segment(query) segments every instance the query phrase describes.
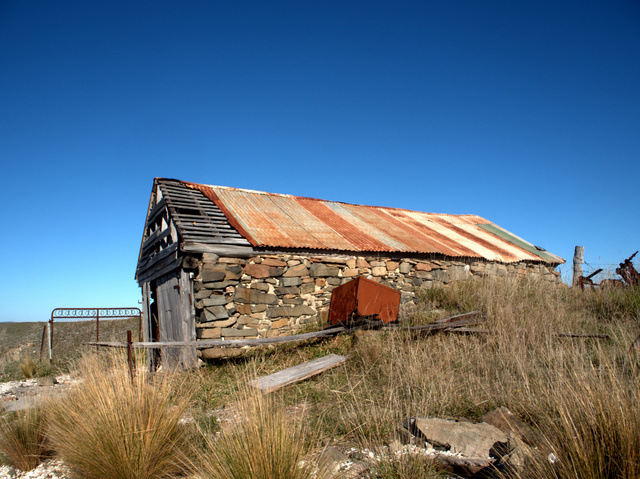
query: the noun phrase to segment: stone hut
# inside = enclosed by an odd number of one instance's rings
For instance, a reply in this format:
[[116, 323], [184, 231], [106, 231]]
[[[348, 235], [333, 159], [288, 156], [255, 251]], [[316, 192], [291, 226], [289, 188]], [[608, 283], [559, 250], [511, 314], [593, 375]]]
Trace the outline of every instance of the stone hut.
[[[153, 184], [135, 277], [142, 290], [146, 341], [192, 341], [206, 339], [235, 339], [247, 337], [270, 337], [288, 334], [297, 327], [326, 314], [333, 288], [360, 275], [401, 290], [403, 302], [411, 301], [417, 288], [438, 286], [476, 276], [507, 275], [529, 276], [556, 283], [562, 282], [556, 267], [565, 261], [478, 216], [423, 213], [401, 209], [356, 205], [310, 198], [198, 184], [156, 177]], [[216, 351], [204, 349], [198, 353], [204, 358], [213, 357]]]

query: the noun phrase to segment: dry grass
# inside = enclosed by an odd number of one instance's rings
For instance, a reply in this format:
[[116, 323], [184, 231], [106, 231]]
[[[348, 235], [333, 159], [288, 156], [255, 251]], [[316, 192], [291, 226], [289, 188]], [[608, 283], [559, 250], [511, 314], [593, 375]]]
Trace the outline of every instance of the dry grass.
[[[334, 388], [333, 400], [320, 407], [325, 431], [337, 430], [344, 438], [371, 447], [389, 442], [402, 419], [408, 416], [465, 417], [474, 420], [496, 407], [505, 406], [545, 435], [562, 461], [551, 470], [543, 460], [536, 477], [640, 477], [640, 440], [636, 434], [640, 424], [638, 358], [628, 348], [638, 332], [640, 308], [636, 305], [640, 290], [615, 291], [616, 298], [607, 297], [608, 292], [582, 292], [529, 281], [467, 281], [442, 290], [423, 291], [420, 301], [429, 308], [442, 308], [451, 313], [480, 309], [488, 318], [486, 325], [494, 334], [466, 336], [443, 334], [422, 339], [400, 332], [378, 332], [361, 335], [351, 351], [351, 360], [340, 387]], [[609, 333], [611, 340], [558, 338], [555, 332]], [[593, 308], [594, 300], [608, 305], [612, 314], [605, 319]], [[425, 310], [419, 307], [416, 314], [423, 315]], [[581, 471], [572, 476], [568, 469]]]
[[26, 357], [20, 365], [20, 369], [23, 375], [27, 378], [32, 378], [36, 376], [37, 370], [37, 365], [35, 361], [30, 357]]
[[546, 477], [591, 479], [610, 478], [640, 478], [640, 381], [637, 371], [631, 371], [601, 350], [595, 356], [593, 362], [573, 364], [565, 371], [559, 374], [555, 383], [550, 384], [539, 399], [541, 406], [546, 408], [539, 413], [539, 426], [548, 441], [547, 447], [554, 451], [559, 460], [556, 464], [551, 464], [543, 457], [535, 456], [531, 467], [520, 475], [529, 478]]
[[111, 356], [106, 359], [91, 355], [80, 361], [78, 369], [82, 381], [65, 400], [49, 404], [49, 436], [53, 447], [75, 474], [86, 479], [112, 478], [133, 479], [173, 477], [184, 470], [187, 459], [187, 431], [180, 421], [189, 401], [188, 391], [182, 391], [176, 396], [176, 385], [171, 377], [151, 377], [143, 372], [145, 368], [139, 368], [132, 385], [126, 362], [116, 356]]
[[[399, 425], [406, 416], [464, 417], [475, 420], [498, 406], [505, 406], [546, 438], [542, 450], [552, 449], [560, 461], [550, 465], [546, 456], [533, 454], [521, 478], [640, 478], [640, 359], [631, 345], [640, 331], [640, 289], [581, 291], [539, 282], [506, 278], [458, 283], [449, 287], [419, 292], [417, 306], [405, 310], [404, 322], [425, 323], [442, 316], [474, 310], [483, 311], [492, 334], [466, 336], [444, 333], [421, 338], [402, 331], [374, 331], [303, 345], [286, 345], [254, 351], [243, 358], [220, 361], [186, 376], [198, 391], [190, 403], [191, 411], [199, 425], [212, 423], [212, 410], [239, 403], [241, 420], [217, 434], [207, 435], [199, 459], [202, 478], [310, 477], [311, 469], [298, 466], [311, 447], [309, 437], [317, 444], [356, 444], [375, 449], [392, 441]], [[132, 388], [125, 367], [110, 374], [104, 364], [81, 368], [85, 382], [67, 401], [75, 406], [59, 407], [52, 416], [51, 435], [56, 450], [84, 477], [162, 477], [184, 470], [184, 431], [175, 425], [188, 398], [176, 397], [177, 407], [173, 401], [175, 387], [141, 374]], [[238, 379], [268, 374], [331, 353], [348, 355], [350, 361], [313, 379], [288, 387], [285, 394], [269, 397], [255, 396], [240, 387]], [[417, 458], [384, 460], [371, 477], [388, 478], [435, 477]], [[556, 332], [609, 334], [610, 339], [560, 338]], [[305, 419], [292, 422], [286, 408], [307, 403]]]
[[[640, 477], [638, 470], [640, 443], [636, 437], [640, 419], [639, 394], [640, 360], [630, 347], [640, 330], [640, 289], [582, 291], [540, 282], [506, 278], [458, 283], [445, 288], [419, 292], [417, 306], [405, 310], [404, 322], [425, 323], [446, 315], [480, 309], [488, 319], [481, 327], [491, 329], [492, 334], [466, 336], [443, 333], [422, 338], [400, 331], [368, 332], [351, 336], [340, 336], [317, 344], [280, 347], [252, 353], [251, 358], [218, 363], [200, 376], [203, 384], [214, 384], [204, 402], [223, 407], [238, 378], [255, 366], [261, 376], [332, 352], [350, 356], [348, 362], [311, 380], [289, 387], [284, 400], [290, 405], [304, 402], [310, 406], [304, 427], [326, 443], [332, 440], [376, 449], [392, 441], [402, 420], [408, 416], [463, 417], [476, 420], [496, 407], [505, 406], [544, 436], [561, 461], [551, 466], [545, 456], [533, 457], [527, 472], [538, 478]], [[388, 463], [387, 477], [426, 477], [415, 464]], [[557, 337], [558, 332], [609, 334], [611, 339]]]
[[198, 476], [207, 479], [300, 479], [329, 477], [329, 473], [322, 467], [318, 468], [310, 460], [302, 461], [310, 451], [310, 444], [300, 421], [287, 414], [284, 403], [278, 395], [263, 396], [258, 390], [250, 390], [244, 385], [235, 396], [238, 405], [234, 408], [237, 418], [219, 434], [206, 437], [204, 450], [199, 453]]
[[42, 410], [38, 405], [34, 407], [0, 417], [0, 454], [3, 458], [5, 463], [23, 471], [28, 471], [36, 467], [50, 452], [45, 435], [45, 423]]

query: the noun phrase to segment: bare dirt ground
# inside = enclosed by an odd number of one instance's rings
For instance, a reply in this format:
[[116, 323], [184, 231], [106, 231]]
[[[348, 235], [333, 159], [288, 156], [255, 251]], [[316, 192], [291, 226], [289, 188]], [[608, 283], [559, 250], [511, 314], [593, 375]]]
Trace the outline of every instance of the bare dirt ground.
[[49, 396], [61, 394], [69, 389], [71, 385], [78, 381], [71, 378], [69, 374], [64, 375], [27, 379], [0, 383], [0, 410], [10, 412], [24, 409], [29, 406], [34, 404]]

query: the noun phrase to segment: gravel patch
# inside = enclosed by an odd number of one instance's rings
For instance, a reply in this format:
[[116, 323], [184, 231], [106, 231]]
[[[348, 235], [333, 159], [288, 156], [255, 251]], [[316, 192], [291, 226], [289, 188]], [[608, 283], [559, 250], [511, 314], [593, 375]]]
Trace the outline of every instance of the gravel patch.
[[18, 381], [12, 381], [0, 383], [0, 411], [13, 411], [25, 409], [35, 404], [44, 398], [53, 395], [61, 394], [67, 391], [72, 385], [77, 383], [78, 379], [73, 379], [67, 374], [59, 376], [27, 379]]
[[61, 460], [55, 459], [44, 461], [33, 470], [24, 472], [8, 466], [4, 466], [0, 467], [0, 479], [70, 479], [71, 477], [69, 470]]

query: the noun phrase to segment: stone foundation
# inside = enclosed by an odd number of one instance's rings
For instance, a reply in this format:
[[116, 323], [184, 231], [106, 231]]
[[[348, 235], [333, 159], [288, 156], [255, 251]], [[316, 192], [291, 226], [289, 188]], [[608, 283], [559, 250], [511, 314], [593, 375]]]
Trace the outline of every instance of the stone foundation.
[[290, 334], [292, 330], [319, 317], [326, 318], [332, 290], [360, 275], [402, 291], [402, 302], [412, 301], [419, 287], [431, 288], [474, 277], [493, 276], [526, 276], [561, 284], [560, 274], [550, 265], [524, 263], [506, 264], [477, 261], [425, 260], [373, 257], [278, 255], [262, 255], [246, 259], [226, 257], [205, 253], [198, 262], [198, 272], [193, 284], [196, 314], [196, 331], [198, 339], [206, 339], [280, 336]]

